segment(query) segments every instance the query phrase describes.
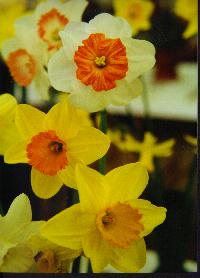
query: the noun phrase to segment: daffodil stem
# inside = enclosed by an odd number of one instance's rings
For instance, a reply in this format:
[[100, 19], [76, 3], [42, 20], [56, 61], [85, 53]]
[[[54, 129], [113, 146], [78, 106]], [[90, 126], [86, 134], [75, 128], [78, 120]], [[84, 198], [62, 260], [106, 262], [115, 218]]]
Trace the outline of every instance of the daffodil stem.
[[[100, 112], [100, 123], [99, 128], [102, 132], [106, 134], [107, 132], [107, 114], [106, 110], [104, 110]], [[99, 171], [101, 174], [105, 174], [106, 172], [106, 155], [102, 157], [99, 161]]]
[[21, 102], [22, 104], [26, 104], [27, 102], [27, 92], [26, 87], [22, 87], [21, 90], [22, 95], [21, 98]]

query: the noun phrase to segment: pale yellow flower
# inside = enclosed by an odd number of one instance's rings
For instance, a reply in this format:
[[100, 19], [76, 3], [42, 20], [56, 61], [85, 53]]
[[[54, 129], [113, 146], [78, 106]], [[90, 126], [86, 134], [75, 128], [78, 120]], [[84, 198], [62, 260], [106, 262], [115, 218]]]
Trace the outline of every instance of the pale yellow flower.
[[32, 214], [30, 202], [28, 198], [24, 193], [15, 198], [10, 207], [8, 213], [4, 217], [0, 215], [0, 272], [26, 272], [30, 268], [33, 263], [33, 257], [32, 252], [27, 243], [30, 238], [34, 235], [38, 233], [43, 223], [42, 221], [31, 221], [32, 217]]
[[119, 0], [114, 0], [113, 2], [113, 6], [115, 11], [115, 15], [118, 16], [125, 18], [128, 21], [132, 28], [133, 35], [136, 35], [139, 31], [143, 31], [147, 30], [151, 28], [151, 24], [150, 19], [152, 14], [154, 10], [154, 4], [149, 0], [127, 0], [123, 1]]
[[183, 34], [184, 39], [185, 38], [188, 38], [198, 33], [198, 1], [196, 0], [176, 0], [175, 7], [174, 5], [174, 10], [175, 14], [181, 17], [187, 21], [188, 21], [188, 24]]
[[108, 135], [113, 143], [114, 144], [122, 151], [129, 152], [135, 152], [140, 154], [139, 161], [143, 163], [145, 165], [149, 172], [150, 172], [154, 171], [154, 167], [153, 158], [156, 157], [167, 157], [171, 155], [172, 153], [172, 148], [175, 144], [175, 140], [174, 139], [170, 139], [165, 141], [161, 143], [157, 143], [157, 139], [154, 135], [149, 132], [144, 133], [144, 138], [143, 142], [138, 141], [129, 134], [125, 134], [122, 139], [121, 133], [118, 131], [112, 132], [114, 131], [109, 131]]
[[64, 273], [69, 272], [70, 263], [77, 257], [81, 255], [81, 250], [74, 250], [60, 246], [51, 242], [39, 235], [40, 236], [33, 236], [30, 241], [30, 246], [34, 255], [34, 263], [31, 272], [53, 273]]

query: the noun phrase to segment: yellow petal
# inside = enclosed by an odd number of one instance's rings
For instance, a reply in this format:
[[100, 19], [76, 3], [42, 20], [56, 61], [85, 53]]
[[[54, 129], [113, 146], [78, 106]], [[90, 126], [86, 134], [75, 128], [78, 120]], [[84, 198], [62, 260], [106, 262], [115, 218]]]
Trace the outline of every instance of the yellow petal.
[[153, 145], [151, 150], [150, 148], [146, 149], [144, 148], [140, 155], [139, 160], [139, 162], [143, 164], [150, 173], [154, 171], [154, 166], [153, 155], [151, 151], [153, 149]]
[[141, 199], [137, 199], [139, 200], [135, 200], [131, 201], [131, 203], [132, 207], [137, 208], [142, 215], [142, 217], [140, 221], [143, 224], [144, 228], [140, 235], [142, 237], [147, 235], [152, 232], [153, 229], [157, 226], [161, 224], [165, 220], [166, 216], [166, 208], [162, 207], [158, 207], [152, 204], [149, 201]]
[[13, 143], [14, 142], [18, 141], [19, 136], [18, 131], [13, 121], [6, 121], [2, 126], [0, 122], [0, 154], [2, 155], [6, 154], [5, 153]]
[[14, 117], [15, 109], [17, 105], [17, 101], [16, 101], [15, 97], [14, 97], [10, 94], [5, 93], [5, 94], [0, 95], [0, 118], [6, 117], [10, 118]]
[[148, 174], [145, 168], [141, 163], [137, 162], [138, 163], [132, 163], [124, 165], [125, 166], [118, 167], [111, 171], [105, 176], [106, 180], [110, 187], [110, 189], [109, 198], [110, 202], [122, 202], [127, 201], [132, 199], [136, 199], [141, 195], [145, 188], [148, 182]]
[[28, 163], [28, 160], [26, 152], [27, 142], [28, 141], [19, 141], [19, 142], [12, 144], [10, 148], [7, 149], [4, 156], [4, 160], [5, 162], [10, 164], [21, 163]]
[[197, 138], [190, 135], [185, 135], [184, 137], [185, 141], [192, 145], [192, 146], [196, 147], [198, 142], [197, 143]]
[[77, 185], [78, 190], [79, 192], [79, 196], [81, 208], [84, 211], [88, 211], [95, 212], [99, 210], [105, 206], [107, 195], [106, 197], [107, 191], [104, 176], [102, 175], [98, 172], [84, 165], [78, 164], [75, 170]]
[[133, 273], [137, 272], [145, 265], [146, 259], [146, 247], [145, 243], [143, 239], [134, 242], [131, 246], [131, 247], [126, 249], [118, 248], [113, 249], [113, 255], [111, 258], [111, 265], [122, 272], [129, 273]]
[[43, 121], [45, 114], [39, 110], [29, 105], [23, 104], [21, 104], [17, 106], [15, 118], [16, 125], [21, 135], [25, 138], [29, 138], [38, 133], [42, 131], [43, 127]]
[[10, 249], [4, 260], [3, 264], [0, 267], [0, 272], [27, 272], [34, 262], [34, 260], [32, 252], [25, 244], [21, 245], [17, 245], [16, 247]]
[[58, 172], [57, 174], [58, 176], [66, 186], [71, 187], [76, 189], [78, 187], [76, 186], [75, 173], [74, 168], [70, 165], [68, 165], [65, 169]]
[[75, 160], [83, 162], [85, 164], [89, 164], [97, 160], [103, 156], [107, 151], [110, 145], [110, 141], [108, 137], [103, 133], [97, 129], [96, 129], [92, 127], [87, 127], [89, 128], [84, 128], [80, 130], [76, 137], [68, 141], [68, 150]]
[[82, 214], [80, 208], [80, 204], [76, 204], [64, 210], [56, 215], [52, 218], [42, 227], [41, 232], [42, 236], [47, 239], [58, 245], [73, 249], [80, 249], [81, 245], [82, 237], [86, 234], [93, 228], [95, 219], [95, 215], [86, 213]]
[[31, 174], [31, 183], [33, 191], [39, 198], [47, 199], [52, 197], [53, 196], [59, 191], [63, 184], [62, 180], [57, 176], [56, 175], [54, 176], [45, 175], [37, 170], [33, 168], [32, 167]]
[[101, 239], [100, 234], [97, 230], [95, 230], [91, 232], [86, 236], [84, 237], [82, 242], [83, 250], [86, 256], [86, 257], [90, 258], [93, 272], [96, 273], [102, 272], [108, 263], [109, 265], [110, 253], [110, 249], [106, 242]]
[[156, 156], [168, 157], [169, 156], [172, 154], [172, 147], [174, 146], [175, 142], [175, 140], [174, 139], [170, 139], [168, 140], [167, 140], [162, 143], [156, 144], [153, 148], [153, 154]]
[[73, 137], [76, 136], [80, 126], [79, 119], [76, 109], [65, 100], [64, 100], [59, 103], [53, 106], [47, 114], [44, 121], [45, 127], [49, 130], [55, 130], [57, 135], [62, 139], [68, 139]]

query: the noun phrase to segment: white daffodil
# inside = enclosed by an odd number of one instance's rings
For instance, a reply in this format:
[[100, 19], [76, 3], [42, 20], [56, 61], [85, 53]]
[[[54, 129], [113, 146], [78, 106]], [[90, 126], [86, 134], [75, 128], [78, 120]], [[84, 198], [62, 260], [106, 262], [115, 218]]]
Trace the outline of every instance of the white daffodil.
[[23, 87], [27, 87], [35, 91], [46, 101], [49, 97], [48, 92], [50, 85], [49, 79], [47, 73], [45, 69], [45, 65], [47, 64], [47, 59], [46, 48], [44, 44], [39, 40], [36, 32], [32, 25], [32, 16], [25, 16], [15, 21], [15, 37], [4, 42], [2, 49], [2, 55], [9, 69], [12, 76], [16, 83]]
[[38, 233], [44, 221], [32, 221], [32, 214], [30, 202], [28, 198], [24, 193], [15, 198], [10, 207], [8, 213], [4, 217], [0, 215], [0, 272], [26, 272], [32, 265], [34, 263], [33, 258], [33, 254], [27, 243], [30, 238], [34, 235]]
[[60, 91], [71, 93], [70, 100], [76, 106], [81, 107], [91, 112], [95, 112], [104, 108], [109, 104], [120, 105], [125, 105], [142, 92], [142, 85], [138, 77], [151, 68], [152, 68], [155, 62], [155, 48], [149, 41], [132, 39], [132, 31], [131, 27], [126, 20], [104, 13], [98, 15], [88, 23], [80, 22], [72, 22], [67, 24], [64, 30], [59, 33], [62, 41], [63, 47], [53, 55], [48, 64], [48, 71], [50, 80], [53, 87]]

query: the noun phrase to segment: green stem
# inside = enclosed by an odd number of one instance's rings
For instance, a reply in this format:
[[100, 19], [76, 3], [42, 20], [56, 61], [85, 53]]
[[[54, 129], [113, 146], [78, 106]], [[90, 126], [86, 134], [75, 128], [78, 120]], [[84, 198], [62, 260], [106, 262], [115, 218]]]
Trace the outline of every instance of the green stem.
[[28, 103], [27, 102], [27, 92], [26, 87], [22, 87], [21, 90], [22, 95], [21, 99], [21, 103], [24, 104]]
[[[104, 110], [100, 112], [100, 123], [99, 128], [102, 132], [106, 134], [107, 132], [107, 114], [106, 110]], [[101, 174], [105, 174], [106, 172], [106, 155], [102, 157], [99, 161], [99, 171]]]

